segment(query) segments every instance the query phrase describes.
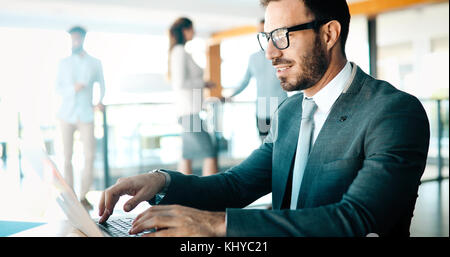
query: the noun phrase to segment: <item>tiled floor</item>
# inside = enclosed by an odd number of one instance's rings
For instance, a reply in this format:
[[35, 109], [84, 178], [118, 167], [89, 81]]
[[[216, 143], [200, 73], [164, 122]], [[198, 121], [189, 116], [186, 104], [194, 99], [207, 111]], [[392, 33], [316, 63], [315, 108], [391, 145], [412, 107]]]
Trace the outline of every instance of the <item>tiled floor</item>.
[[440, 182], [436, 181], [422, 183], [419, 189], [419, 196], [417, 200], [413, 218], [412, 221], [410, 231], [412, 237], [449, 237], [449, 183], [448, 179], [445, 179]]

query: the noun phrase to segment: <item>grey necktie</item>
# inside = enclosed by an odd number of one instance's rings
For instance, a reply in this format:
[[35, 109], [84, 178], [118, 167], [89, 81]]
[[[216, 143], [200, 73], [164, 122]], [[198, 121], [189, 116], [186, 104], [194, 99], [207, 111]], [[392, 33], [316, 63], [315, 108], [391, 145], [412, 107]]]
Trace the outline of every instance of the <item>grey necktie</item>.
[[317, 106], [313, 100], [314, 99], [310, 99], [304, 98], [302, 105], [302, 116], [300, 130], [297, 147], [295, 160], [294, 164], [292, 184], [292, 189], [290, 209], [294, 211], [297, 207], [298, 198], [303, 175], [306, 165], [311, 147], [314, 128], [314, 124], [313, 115], [317, 108]]

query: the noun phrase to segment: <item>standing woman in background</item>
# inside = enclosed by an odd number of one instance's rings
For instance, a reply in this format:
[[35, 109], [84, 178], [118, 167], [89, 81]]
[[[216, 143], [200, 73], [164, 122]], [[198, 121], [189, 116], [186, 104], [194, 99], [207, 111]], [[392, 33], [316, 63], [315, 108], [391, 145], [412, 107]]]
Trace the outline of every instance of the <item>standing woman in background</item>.
[[216, 148], [213, 144], [210, 136], [203, 128], [202, 122], [199, 116], [202, 106], [202, 102], [203, 88], [210, 88], [215, 85], [210, 82], [203, 81], [203, 71], [194, 61], [192, 57], [185, 50], [185, 43], [193, 39], [194, 33], [193, 22], [187, 18], [182, 17], [177, 19], [172, 25], [169, 32], [170, 36], [169, 59], [168, 76], [177, 96], [175, 100], [177, 109], [178, 121], [183, 128], [182, 137], [182, 158], [177, 169], [185, 174], [192, 174], [192, 159], [203, 159], [203, 168], [202, 172], [203, 176], [215, 174], [218, 170], [217, 163], [217, 152]]

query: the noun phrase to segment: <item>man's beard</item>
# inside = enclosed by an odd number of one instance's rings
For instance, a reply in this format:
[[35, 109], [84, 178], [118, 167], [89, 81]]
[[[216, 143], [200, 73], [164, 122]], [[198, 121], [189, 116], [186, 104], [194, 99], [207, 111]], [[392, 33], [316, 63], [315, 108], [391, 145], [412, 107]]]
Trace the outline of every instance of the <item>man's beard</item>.
[[72, 47], [72, 54], [80, 54], [84, 49], [82, 44], [81, 46], [77, 47]]
[[[304, 90], [309, 88], [315, 85], [322, 77], [328, 68], [329, 64], [329, 60], [327, 56], [325, 48], [322, 43], [318, 34], [315, 39], [314, 48], [312, 53], [302, 57], [301, 67], [301, 72], [293, 83], [288, 82], [287, 77], [279, 77], [281, 86], [284, 90], [289, 92], [294, 91]], [[273, 59], [273, 65], [282, 64], [288, 64], [292, 62], [282, 59]]]

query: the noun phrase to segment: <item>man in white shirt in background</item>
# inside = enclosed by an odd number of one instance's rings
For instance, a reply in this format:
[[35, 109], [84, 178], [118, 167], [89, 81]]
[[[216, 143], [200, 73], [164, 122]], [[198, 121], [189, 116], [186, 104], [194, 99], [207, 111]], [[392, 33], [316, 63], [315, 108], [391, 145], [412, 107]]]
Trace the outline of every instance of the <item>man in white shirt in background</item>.
[[[256, 110], [256, 122], [259, 136], [262, 143], [269, 131], [272, 116], [279, 104], [287, 98], [287, 93], [281, 88], [279, 80], [276, 75], [276, 70], [273, 66], [271, 61], [266, 59], [264, 51], [260, 50], [254, 53], [249, 57], [247, 69], [244, 76], [239, 83], [239, 84], [231, 95], [225, 101], [231, 101], [231, 98], [241, 93], [249, 84], [252, 77], [256, 80], [257, 93]], [[259, 21], [258, 32], [264, 32], [264, 19]]]
[[[105, 89], [103, 73], [101, 61], [89, 55], [83, 48], [86, 31], [84, 28], [76, 26], [72, 28], [68, 31], [71, 37], [72, 43], [72, 55], [61, 60], [59, 66], [56, 86], [56, 90], [62, 99], [60, 108], [57, 115], [60, 122], [64, 152], [64, 177], [69, 184], [73, 189], [73, 168], [72, 163], [74, 131], [78, 130], [80, 134], [83, 145], [84, 159], [84, 170], [82, 174], [80, 196], [80, 200], [87, 210], [92, 209], [92, 205], [87, 201], [86, 196], [89, 190], [93, 180], [93, 169], [95, 154], [94, 119], [94, 107], [103, 112], [104, 107], [102, 101], [105, 93]], [[100, 89], [100, 95], [98, 103], [94, 106], [93, 103], [93, 86], [96, 81], [99, 85]]]

